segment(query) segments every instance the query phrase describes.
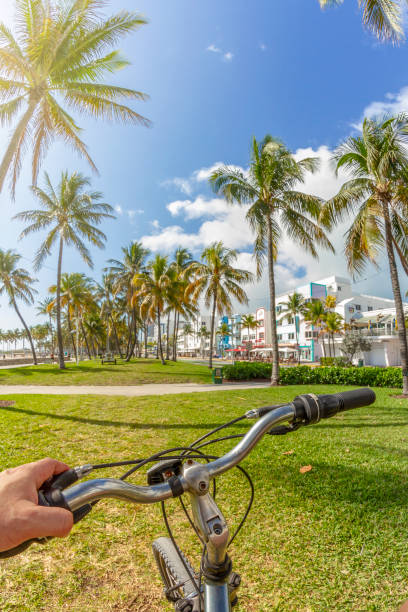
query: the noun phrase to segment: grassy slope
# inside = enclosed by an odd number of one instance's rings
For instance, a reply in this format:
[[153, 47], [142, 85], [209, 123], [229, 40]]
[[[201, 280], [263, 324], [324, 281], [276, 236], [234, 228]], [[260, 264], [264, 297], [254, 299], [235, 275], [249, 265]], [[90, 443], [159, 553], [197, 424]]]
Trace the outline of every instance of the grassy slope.
[[[246, 526], [232, 547], [234, 566], [243, 578], [239, 611], [325, 612], [329, 610], [394, 612], [408, 593], [406, 578], [408, 570], [408, 415], [406, 403], [390, 397], [392, 390], [378, 390], [377, 406], [348, 413], [284, 437], [266, 437], [244, 463], [255, 481], [256, 501]], [[174, 396], [133, 398], [17, 396], [15, 408], [0, 409], [1, 459], [2, 467], [50, 455], [74, 464], [130, 458], [180, 443], [185, 444], [211, 428], [257, 405], [294, 398], [296, 394], [310, 390], [303, 387]], [[129, 506], [112, 500], [99, 503], [90, 517], [76, 527], [68, 540], [54, 540], [43, 548], [33, 547], [20, 557], [0, 563], [0, 610], [32, 611], [37, 610], [101, 611], [171, 610], [161, 599], [161, 588], [150, 550], [151, 539], [165, 533], [158, 507]], [[236, 525], [248, 499], [248, 490], [238, 473], [221, 476], [218, 482], [218, 501], [229, 521]], [[177, 537], [187, 525], [176, 501], [168, 503], [171, 520]], [[188, 552], [198, 551], [190, 530], [179, 539]], [[313, 387], [314, 393], [335, 392], [335, 387]], [[302, 475], [298, 468], [311, 463], [313, 471]], [[218, 451], [229, 448], [232, 442], [219, 444]], [[250, 423], [235, 426], [234, 431], [243, 431]], [[291, 456], [282, 453], [293, 449]]]
[[211, 373], [208, 367], [203, 365], [196, 365], [185, 362], [167, 362], [166, 367], [156, 360], [139, 359], [128, 363], [119, 360], [117, 365], [103, 364], [96, 362], [86, 361], [77, 366], [72, 363], [67, 363], [67, 370], [61, 370], [55, 365], [44, 365], [5, 369], [0, 369], [0, 384], [9, 385], [134, 385], [152, 383], [202, 383], [211, 382]]

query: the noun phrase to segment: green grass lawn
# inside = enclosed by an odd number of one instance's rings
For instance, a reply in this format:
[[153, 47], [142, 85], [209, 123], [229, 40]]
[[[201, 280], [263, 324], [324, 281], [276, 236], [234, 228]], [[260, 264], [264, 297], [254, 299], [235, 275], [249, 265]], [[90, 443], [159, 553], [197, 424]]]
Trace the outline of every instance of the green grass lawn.
[[105, 364], [101, 365], [100, 361], [83, 361], [77, 366], [73, 363], [68, 362], [66, 370], [59, 370], [58, 365], [44, 365], [5, 369], [0, 369], [0, 384], [7, 385], [134, 385], [152, 383], [211, 383], [211, 372], [207, 366], [192, 364], [184, 361], [174, 362], [168, 361], [164, 367], [159, 360], [151, 359], [135, 359], [128, 363], [118, 359], [117, 365]]
[[[235, 570], [243, 574], [239, 611], [290, 612], [366, 611], [395, 612], [408, 593], [408, 403], [391, 397], [393, 390], [378, 389], [376, 406], [350, 412], [283, 437], [265, 437], [244, 463], [254, 480], [256, 492], [254, 507], [245, 526], [230, 550]], [[15, 396], [16, 406], [0, 409], [0, 448], [2, 468], [50, 455], [74, 465], [139, 457], [167, 447], [190, 442], [207, 430], [254, 407], [290, 399], [310, 389], [303, 386], [218, 393], [135, 398], [78, 396]], [[64, 540], [54, 540], [43, 547], [33, 547], [19, 557], [0, 563], [0, 609], [31, 612], [35, 610], [104, 611], [155, 611], [172, 609], [161, 598], [161, 586], [150, 551], [151, 540], [165, 532], [157, 506], [134, 506], [106, 499]], [[249, 490], [237, 470], [218, 478], [218, 502], [232, 526], [237, 524], [248, 500]], [[196, 562], [200, 552], [175, 499], [167, 504], [176, 537]], [[337, 387], [313, 387], [313, 393], [335, 392]], [[244, 421], [230, 431], [242, 432], [254, 421]], [[233, 442], [220, 443], [216, 452], [223, 453]], [[311, 464], [313, 470], [301, 475], [299, 467]], [[108, 470], [106, 476], [118, 475], [118, 471]], [[143, 475], [134, 481], [144, 483]]]

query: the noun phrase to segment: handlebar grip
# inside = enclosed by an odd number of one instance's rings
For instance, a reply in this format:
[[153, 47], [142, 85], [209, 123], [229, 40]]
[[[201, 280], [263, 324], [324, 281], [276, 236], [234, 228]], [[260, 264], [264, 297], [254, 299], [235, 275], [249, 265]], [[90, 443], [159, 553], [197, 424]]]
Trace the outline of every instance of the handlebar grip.
[[323, 418], [329, 418], [340, 412], [360, 407], [367, 406], [375, 402], [376, 396], [373, 390], [369, 388], [361, 388], [355, 390], [331, 394], [317, 396], [309, 394], [298, 396], [294, 399], [293, 404], [295, 407], [295, 420], [306, 425], [316, 423]]
[[[71, 511], [60, 489], [54, 489], [49, 481], [45, 487], [46, 491], [42, 489], [38, 491], [38, 505], [50, 507], [60, 507], [65, 509]], [[6, 559], [24, 552], [33, 543], [45, 544], [53, 538], [51, 535], [50, 537], [34, 538], [26, 541], [11, 549], [4, 551], [0, 551], [0, 559]], [[74, 524], [78, 522], [88, 514], [92, 509], [92, 504], [86, 504], [73, 512], [73, 520]]]
[[[343, 412], [352, 409], [370, 405], [375, 402], [376, 398], [374, 391], [370, 388], [362, 388], [330, 395], [322, 395], [318, 396], [319, 405], [320, 405], [321, 418], [328, 418], [339, 412]], [[331, 412], [335, 409], [334, 413]]]

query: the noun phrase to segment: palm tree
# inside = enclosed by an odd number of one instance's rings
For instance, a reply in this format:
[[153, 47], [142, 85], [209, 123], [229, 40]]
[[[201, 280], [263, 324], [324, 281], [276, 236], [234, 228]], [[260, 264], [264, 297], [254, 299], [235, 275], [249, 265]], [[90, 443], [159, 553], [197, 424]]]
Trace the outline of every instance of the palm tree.
[[[127, 247], [122, 247], [123, 260], [111, 259], [108, 260], [109, 267], [103, 269], [113, 276], [114, 282], [113, 288], [115, 297], [119, 295], [123, 295], [128, 311], [129, 332], [128, 343], [126, 354], [126, 361], [129, 361], [132, 356], [138, 341], [138, 325], [139, 317], [137, 300], [132, 301], [135, 291], [132, 281], [135, 276], [145, 271], [146, 267], [146, 260], [150, 253], [140, 242], [133, 242]], [[143, 322], [145, 337], [146, 335], [146, 321]]]
[[173, 353], [172, 360], [177, 362], [177, 341], [180, 316], [189, 317], [195, 314], [197, 309], [191, 302], [189, 293], [187, 291], [189, 284], [191, 273], [191, 265], [194, 261], [190, 252], [186, 248], [179, 247], [174, 254], [174, 259], [170, 264], [168, 273], [172, 280], [168, 293], [167, 299], [169, 304], [169, 308], [174, 312], [173, 331]]
[[184, 343], [185, 350], [188, 349], [188, 338], [189, 336], [194, 334], [194, 330], [192, 324], [189, 322], [185, 322], [183, 327]]
[[33, 363], [37, 366], [37, 359], [33, 342], [28, 326], [22, 316], [17, 304], [18, 299], [28, 305], [33, 303], [35, 290], [32, 286], [37, 279], [32, 278], [28, 271], [23, 268], [17, 267], [20, 260], [21, 256], [13, 251], [0, 249], [0, 295], [6, 294], [9, 299], [9, 304], [13, 307], [23, 326], [27, 335], [30, 345], [33, 357]]
[[323, 353], [325, 357], [324, 329], [327, 313], [326, 309], [323, 303], [319, 300], [315, 299], [310, 302], [307, 302], [305, 306], [304, 316], [305, 320], [311, 324], [312, 328], [317, 327], [319, 336], [323, 336], [322, 341]]
[[325, 319], [325, 327], [329, 335], [329, 350], [331, 355], [330, 342], [330, 336], [332, 340], [333, 356], [335, 358], [335, 347], [334, 338], [335, 334], [338, 334], [342, 332], [344, 327], [344, 322], [343, 318], [340, 314], [336, 312], [331, 311], [327, 313]]
[[205, 347], [206, 341], [210, 336], [210, 332], [206, 327], [204, 324], [197, 333], [197, 335], [200, 339], [200, 348], [201, 356], [204, 357], [205, 355]]
[[255, 235], [254, 249], [258, 278], [262, 275], [265, 259], [267, 259], [268, 267], [272, 341], [272, 368], [271, 385], [279, 385], [279, 359], [276, 323], [276, 303], [274, 263], [277, 259], [280, 240], [284, 232], [293, 242], [298, 243], [313, 256], [317, 258], [317, 245], [334, 250], [319, 224], [314, 222], [318, 220], [321, 210], [321, 200], [314, 196], [297, 191], [297, 186], [303, 182], [307, 171], [315, 171], [319, 161], [312, 157], [297, 162], [287, 148], [279, 141], [268, 135], [259, 143], [253, 138], [250, 167], [247, 173], [232, 167], [221, 167], [212, 174], [210, 181], [216, 193], [222, 193], [228, 202], [249, 205], [246, 216], [251, 228]]
[[242, 289], [241, 284], [245, 284], [253, 281], [253, 276], [251, 272], [233, 267], [238, 255], [236, 251], [225, 247], [222, 242], [216, 242], [205, 248], [201, 256], [202, 262], [193, 262], [189, 267], [194, 276], [189, 285], [187, 291], [195, 304], [203, 293], [205, 306], [211, 310], [211, 321], [209, 367], [212, 368], [212, 363], [214, 340], [214, 326], [216, 311], [221, 315], [224, 312], [232, 314], [232, 297], [242, 304], [248, 304], [247, 293]]
[[404, 323], [404, 313], [396, 259], [397, 255], [404, 265], [408, 260], [408, 154], [406, 146], [408, 127], [408, 114], [384, 120], [365, 119], [361, 136], [351, 137], [336, 150], [335, 157], [338, 170], [344, 167], [353, 178], [342, 185], [338, 194], [326, 203], [323, 217], [333, 226], [342, 220], [355, 217], [346, 235], [345, 252], [349, 270], [354, 274], [361, 273], [368, 262], [376, 264], [381, 253], [386, 252], [388, 259], [392, 287], [395, 303], [403, 378], [403, 394], [408, 397], [408, 355], [407, 334]]
[[279, 304], [282, 308], [281, 313], [281, 318], [286, 319], [290, 321], [293, 319], [295, 326], [295, 333], [296, 343], [298, 351], [298, 364], [300, 364], [300, 354], [298, 337], [299, 325], [299, 317], [305, 313], [306, 303], [303, 295], [295, 292], [291, 295], [289, 295], [287, 301]]
[[49, 319], [49, 330], [51, 339], [52, 353], [54, 350], [54, 339], [53, 326], [52, 322], [55, 315], [55, 309], [53, 306], [55, 302], [52, 297], [49, 296], [40, 301], [36, 309], [39, 316], [47, 316]]
[[[124, 11], [108, 18], [103, 18], [98, 10], [109, 3], [105, 0], [21, 0], [16, 3], [16, 37], [4, 24], [0, 24], [0, 95], [2, 102], [0, 109], [0, 119], [4, 125], [16, 125], [0, 166], [0, 191], [3, 187], [6, 176], [10, 171], [13, 196], [20, 169], [24, 151], [28, 148], [32, 150], [32, 183], [36, 184], [40, 165], [51, 143], [56, 139], [62, 139], [84, 157], [95, 171], [96, 167], [80, 137], [81, 129], [67, 109], [99, 119], [113, 120], [148, 125], [149, 121], [120, 101], [127, 100], [146, 100], [146, 94], [130, 89], [104, 83], [104, 78], [129, 64], [112, 48], [124, 36], [147, 22], [137, 14]], [[24, 107], [24, 113], [18, 119], [18, 114]], [[67, 108], [60, 106], [61, 97]]]
[[[112, 329], [114, 336], [117, 350], [121, 359], [123, 357], [119, 340], [115, 318], [117, 305], [115, 302], [115, 293], [114, 289], [115, 281], [112, 273], [107, 273], [102, 276], [102, 283], [97, 285], [96, 290], [96, 296], [100, 303], [100, 315], [102, 319], [106, 321], [106, 325], [107, 345], [109, 345], [110, 330]], [[109, 352], [109, 346], [107, 346], [107, 352]]]
[[247, 349], [248, 355], [249, 360], [250, 358], [250, 349], [251, 345], [250, 336], [250, 331], [256, 329], [259, 325], [259, 323], [255, 318], [253, 314], [249, 314], [247, 315], [243, 315], [240, 322], [241, 326], [245, 329], [247, 329], [248, 335]]
[[[402, 6], [402, 1], [390, 0], [359, 0], [358, 2], [363, 11], [363, 25], [373, 32], [381, 41], [389, 40], [396, 44], [403, 39], [404, 35], [402, 24], [403, 11]], [[318, 0], [322, 8], [337, 6], [343, 4], [343, 0]]]
[[64, 246], [73, 246], [79, 251], [82, 258], [89, 266], [93, 267], [92, 259], [83, 239], [100, 248], [104, 248], [105, 234], [95, 226], [100, 224], [105, 218], [115, 218], [112, 214], [113, 210], [109, 204], [99, 202], [102, 196], [100, 192], [86, 192], [85, 188], [90, 185], [90, 180], [79, 173], [68, 174], [64, 171], [56, 191], [52, 185], [49, 176], [45, 173], [45, 190], [33, 185], [31, 189], [39, 201], [41, 209], [24, 211], [13, 217], [29, 223], [19, 237], [22, 238], [34, 232], [49, 228], [49, 233], [38, 250], [34, 260], [35, 268], [39, 269], [44, 261], [51, 253], [52, 248], [57, 242], [59, 247], [56, 292], [56, 308], [57, 330], [60, 370], [65, 368], [64, 360], [61, 321], [61, 310], [60, 297], [62, 258]]
[[216, 335], [220, 335], [221, 339], [222, 357], [224, 357], [225, 351], [225, 339], [231, 335], [231, 331], [228, 324], [224, 320], [216, 331]]
[[142, 317], [148, 317], [149, 320], [155, 321], [158, 327], [158, 351], [162, 364], [166, 364], [163, 353], [161, 326], [161, 318], [166, 306], [166, 296], [170, 282], [168, 274], [168, 258], [158, 254], [153, 260], [146, 271], [135, 275], [132, 281], [135, 291], [132, 297], [132, 305], [140, 300], [140, 310]]

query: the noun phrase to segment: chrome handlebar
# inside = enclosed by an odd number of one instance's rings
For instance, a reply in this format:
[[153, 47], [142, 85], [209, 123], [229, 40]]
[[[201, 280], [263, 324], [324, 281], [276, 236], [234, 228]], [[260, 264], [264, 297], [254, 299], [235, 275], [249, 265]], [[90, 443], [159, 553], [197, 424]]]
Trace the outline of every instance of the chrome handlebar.
[[[256, 422], [237, 445], [223, 456], [207, 464], [200, 464], [186, 458], [187, 467], [178, 478], [183, 492], [189, 491], [202, 496], [208, 492], [209, 480], [233, 468], [245, 458], [264, 435], [275, 425], [284, 421], [292, 421], [295, 416], [295, 406], [291, 403], [277, 408], [269, 412]], [[62, 495], [68, 507], [73, 511], [85, 505], [106, 497], [141, 503], [154, 503], [166, 500], [174, 496], [172, 488], [168, 482], [151, 486], [137, 486], [118, 479], [94, 479], [82, 482], [62, 491]]]

